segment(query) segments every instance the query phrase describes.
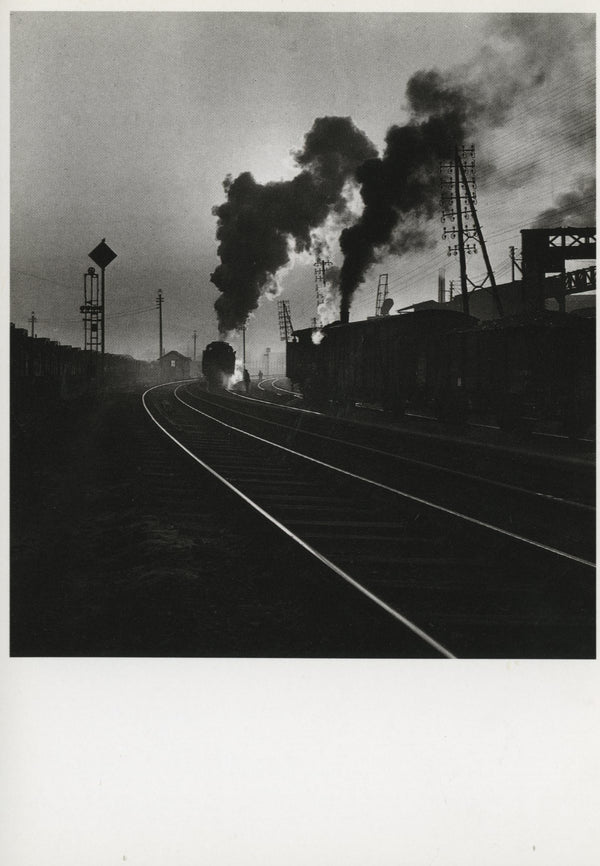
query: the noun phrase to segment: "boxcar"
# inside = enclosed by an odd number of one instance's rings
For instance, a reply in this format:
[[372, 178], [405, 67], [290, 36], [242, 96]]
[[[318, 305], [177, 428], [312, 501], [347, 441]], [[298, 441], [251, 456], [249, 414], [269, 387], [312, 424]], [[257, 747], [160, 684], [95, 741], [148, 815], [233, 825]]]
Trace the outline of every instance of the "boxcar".
[[316, 344], [314, 329], [294, 332], [294, 341], [287, 344], [287, 375], [315, 402], [333, 400], [344, 404], [358, 402], [375, 403], [397, 413], [404, 411], [407, 406], [422, 408], [432, 399], [439, 377], [439, 370], [444, 364], [444, 334], [473, 324], [477, 321], [457, 311], [433, 309], [367, 320], [343, 325], [338, 323], [325, 327], [319, 332], [320, 342]]
[[397, 414], [408, 409], [429, 414], [441, 420], [460, 422], [472, 417], [495, 423], [507, 430], [522, 430], [537, 426], [577, 437], [593, 424], [595, 415], [595, 320], [561, 313], [543, 312], [482, 323], [457, 311], [435, 309], [341, 325], [337, 323], [316, 332], [312, 328], [294, 332], [293, 342], [287, 344], [287, 376], [298, 385], [308, 400], [323, 407], [328, 401], [345, 404], [374, 403]]

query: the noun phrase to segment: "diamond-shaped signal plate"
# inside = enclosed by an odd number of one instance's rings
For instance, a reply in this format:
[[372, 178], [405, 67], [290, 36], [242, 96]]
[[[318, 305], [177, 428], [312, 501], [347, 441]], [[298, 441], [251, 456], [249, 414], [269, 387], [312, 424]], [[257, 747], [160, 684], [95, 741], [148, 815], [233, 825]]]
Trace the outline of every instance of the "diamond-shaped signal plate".
[[91, 251], [88, 255], [102, 270], [118, 256], [105, 242], [103, 238], [99, 245]]

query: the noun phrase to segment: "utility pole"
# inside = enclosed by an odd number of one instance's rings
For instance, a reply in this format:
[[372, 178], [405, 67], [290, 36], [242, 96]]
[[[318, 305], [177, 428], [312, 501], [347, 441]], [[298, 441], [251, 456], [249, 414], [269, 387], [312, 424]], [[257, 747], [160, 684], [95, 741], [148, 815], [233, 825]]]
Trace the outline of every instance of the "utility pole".
[[522, 269], [517, 260], [514, 246], [510, 246], [509, 249], [511, 264], [511, 281], [514, 282], [515, 280], [515, 268], [517, 268], [522, 275]]
[[[466, 262], [465, 253], [471, 253], [475, 251], [475, 244], [465, 244], [465, 234], [468, 240], [472, 240], [472, 229], [464, 227], [463, 218], [468, 219], [470, 215], [465, 207], [461, 190], [461, 180], [459, 168], [458, 148], [456, 148], [453, 161], [440, 163], [441, 183], [441, 200], [442, 214], [441, 218], [444, 228], [442, 237], [445, 239], [449, 237], [459, 240], [457, 244], [448, 247], [448, 255], [459, 255], [463, 313], [469, 314], [469, 302], [467, 284]], [[445, 225], [447, 219], [451, 220], [452, 226]], [[453, 225], [456, 219], [457, 225]]]
[[245, 371], [246, 367], [246, 325], [243, 325], [242, 329], [243, 351], [243, 368]]
[[469, 313], [469, 305], [467, 281], [465, 251], [462, 207], [460, 192], [460, 180], [458, 150], [456, 147], [455, 152], [455, 177], [454, 175], [455, 187], [456, 215], [458, 228], [458, 250], [460, 266], [461, 288], [463, 303], [463, 311], [467, 316]]
[[195, 362], [196, 358], [196, 352], [197, 334], [196, 330], [194, 330], [193, 335], [194, 346], [193, 353], [193, 359]]
[[486, 266], [487, 271], [495, 304], [501, 318], [503, 315], [503, 309], [497, 289], [494, 275], [491, 266], [482, 232], [474, 202], [467, 179], [464, 167], [458, 155], [458, 149], [456, 152], [456, 159], [459, 167], [476, 231], [479, 241]]
[[[463, 312], [469, 314], [468, 282], [475, 288], [484, 288], [483, 283], [477, 287], [467, 276], [465, 254], [477, 253], [476, 241], [481, 247], [486, 266], [487, 274], [484, 283], [489, 278], [494, 301], [499, 315], [503, 316], [503, 310], [476, 210], [476, 195], [471, 189], [475, 190], [475, 146], [463, 147], [463, 159], [470, 158], [470, 163], [463, 162], [456, 147], [453, 161], [449, 163], [440, 163], [441, 183], [442, 224], [449, 218], [453, 223], [456, 219], [456, 226], [444, 227], [443, 238], [450, 237], [459, 241], [452, 247], [448, 247], [448, 255], [459, 255]], [[474, 225], [468, 224], [471, 219]]]
[[35, 313], [32, 310], [30, 322], [31, 320], [31, 338], [34, 338], [34, 327], [36, 319]]
[[159, 360], [163, 355], [163, 335], [162, 312], [162, 308], [163, 300], [162, 291], [160, 288], [156, 299], [157, 305], [159, 312]]

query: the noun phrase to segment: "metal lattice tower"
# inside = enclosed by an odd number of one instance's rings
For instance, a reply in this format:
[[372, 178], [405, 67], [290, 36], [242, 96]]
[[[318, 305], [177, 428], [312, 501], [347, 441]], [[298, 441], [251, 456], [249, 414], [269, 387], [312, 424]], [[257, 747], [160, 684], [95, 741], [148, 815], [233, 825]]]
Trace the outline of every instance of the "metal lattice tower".
[[[457, 243], [448, 247], [448, 255], [458, 255], [460, 261], [461, 289], [463, 301], [463, 311], [468, 314], [469, 308], [467, 282], [474, 288], [485, 288], [485, 282], [489, 279], [491, 289], [500, 317], [503, 312], [476, 209], [475, 149], [473, 145], [469, 147], [463, 146], [461, 152], [456, 148], [453, 162], [440, 162], [442, 222], [444, 226], [442, 238], [456, 239]], [[477, 252], [477, 243], [481, 248], [487, 271], [487, 275], [482, 284], [478, 285], [467, 277], [466, 256]], [[450, 220], [452, 225], [446, 226], [446, 220]]]
[[333, 266], [333, 262], [317, 259], [314, 264], [316, 301], [317, 307], [324, 302], [325, 298], [326, 278], [326, 271]]
[[99, 284], [99, 276], [91, 266], [84, 275], [84, 304], [80, 307], [80, 311], [83, 315], [84, 329], [84, 350], [92, 352], [100, 352], [102, 348], [102, 308]]
[[280, 340], [287, 342], [291, 340], [293, 331], [290, 312], [290, 300], [278, 300], [277, 303]]
[[378, 284], [376, 300], [376, 307], [375, 314], [378, 318], [381, 314], [382, 306], [388, 295], [388, 273], [380, 274]]
[[[458, 243], [448, 247], [448, 255], [458, 255], [461, 241], [464, 245], [464, 253], [472, 254], [477, 252], [476, 242], [477, 238], [475, 228], [471, 223], [472, 215], [469, 205], [467, 193], [467, 186], [469, 186], [472, 202], [476, 205], [475, 158], [474, 146], [468, 147], [462, 146], [462, 161], [457, 152], [454, 161], [440, 163], [442, 223], [444, 227], [442, 236], [445, 241], [449, 238], [453, 240], [458, 239]], [[461, 160], [464, 171], [464, 180], [460, 176], [457, 162]], [[448, 219], [452, 225], [445, 225]]]

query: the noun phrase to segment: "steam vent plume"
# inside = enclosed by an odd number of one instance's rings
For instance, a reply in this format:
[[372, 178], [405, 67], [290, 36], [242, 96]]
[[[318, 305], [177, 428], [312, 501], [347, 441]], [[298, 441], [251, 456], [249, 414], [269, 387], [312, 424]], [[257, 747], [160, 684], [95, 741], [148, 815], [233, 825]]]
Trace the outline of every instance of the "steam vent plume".
[[366, 135], [356, 127], [350, 117], [323, 117], [315, 120], [311, 130], [306, 134], [303, 148], [293, 154], [300, 172], [292, 180], [259, 184], [248, 171], [234, 179], [228, 175], [223, 184], [227, 200], [212, 210], [218, 221], [217, 228], [218, 252], [221, 262], [211, 276], [211, 280], [221, 293], [215, 304], [221, 335], [240, 328], [245, 324], [249, 313], [257, 308], [261, 294], [277, 294], [276, 272], [289, 262], [290, 245], [298, 252], [311, 250], [311, 231], [322, 225], [332, 211], [345, 213], [346, 202], [342, 191], [347, 180], [353, 176], [360, 165], [376, 156], [377, 151]]

